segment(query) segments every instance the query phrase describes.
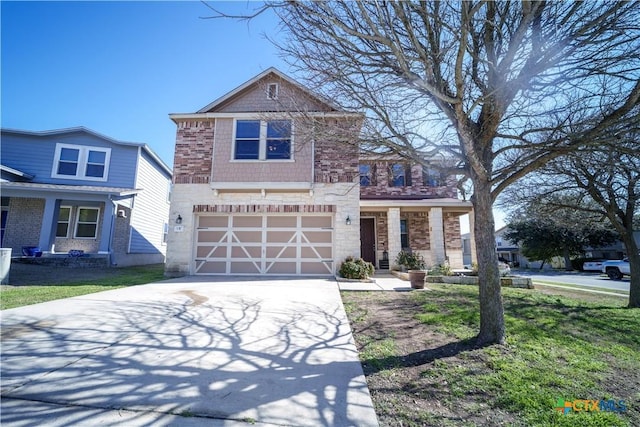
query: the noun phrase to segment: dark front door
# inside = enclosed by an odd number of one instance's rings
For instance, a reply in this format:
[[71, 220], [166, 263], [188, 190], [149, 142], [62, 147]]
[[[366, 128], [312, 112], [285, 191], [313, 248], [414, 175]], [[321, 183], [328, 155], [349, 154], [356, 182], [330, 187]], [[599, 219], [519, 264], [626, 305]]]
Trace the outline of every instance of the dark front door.
[[360, 221], [361, 251], [361, 256], [364, 260], [372, 263], [376, 266], [375, 251], [375, 227], [374, 218], [361, 218]]

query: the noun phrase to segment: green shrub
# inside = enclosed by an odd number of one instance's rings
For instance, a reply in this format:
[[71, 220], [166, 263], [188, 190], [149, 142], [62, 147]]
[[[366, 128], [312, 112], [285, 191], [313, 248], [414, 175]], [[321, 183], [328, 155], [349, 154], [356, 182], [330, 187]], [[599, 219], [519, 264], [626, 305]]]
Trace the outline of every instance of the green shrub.
[[353, 257], [347, 257], [340, 267], [339, 272], [340, 276], [345, 278], [352, 279], [366, 279], [373, 275], [375, 269], [372, 263], [365, 261], [361, 258], [354, 259]]
[[426, 264], [423, 257], [418, 253], [413, 253], [402, 251], [398, 253], [395, 261], [397, 265], [404, 266], [408, 270], [420, 270], [425, 269]]
[[447, 263], [443, 263], [428, 270], [428, 275], [433, 276], [452, 276], [453, 272], [449, 264]]

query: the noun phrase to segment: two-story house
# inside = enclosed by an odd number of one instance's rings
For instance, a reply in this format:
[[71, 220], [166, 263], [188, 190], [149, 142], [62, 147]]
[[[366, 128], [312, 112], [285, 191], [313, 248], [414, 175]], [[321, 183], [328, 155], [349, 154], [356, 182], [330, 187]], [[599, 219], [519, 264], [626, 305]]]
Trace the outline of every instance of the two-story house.
[[454, 185], [428, 168], [413, 166], [392, 158], [368, 159], [360, 157], [359, 136], [365, 115], [342, 110], [274, 68], [270, 68], [196, 112], [169, 115], [177, 126], [169, 237], [166, 270], [167, 275], [201, 274], [252, 275], [333, 275], [346, 256], [361, 256], [379, 265], [385, 255], [391, 259], [403, 248], [422, 252], [431, 260], [462, 264], [458, 216], [471, 210], [470, 204], [457, 199]]
[[45, 257], [68, 253], [100, 256], [110, 265], [125, 266], [164, 262], [168, 229], [171, 170], [146, 144], [117, 141], [82, 127], [38, 132], [9, 129], [1, 130], [2, 174], [0, 185], [2, 200], [2, 247], [12, 248], [13, 256], [20, 256], [24, 247], [38, 247]]

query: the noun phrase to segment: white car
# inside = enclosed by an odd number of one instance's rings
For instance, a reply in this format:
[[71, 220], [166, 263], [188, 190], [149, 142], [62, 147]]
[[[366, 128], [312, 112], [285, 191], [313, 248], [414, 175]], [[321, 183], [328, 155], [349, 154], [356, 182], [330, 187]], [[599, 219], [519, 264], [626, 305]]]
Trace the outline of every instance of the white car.
[[620, 280], [626, 275], [630, 275], [630, 264], [628, 258], [621, 260], [610, 260], [603, 263], [601, 272], [606, 274], [612, 280]]
[[588, 261], [583, 263], [583, 270], [586, 271], [595, 271], [600, 272], [602, 269], [603, 260], [595, 260], [593, 261]]

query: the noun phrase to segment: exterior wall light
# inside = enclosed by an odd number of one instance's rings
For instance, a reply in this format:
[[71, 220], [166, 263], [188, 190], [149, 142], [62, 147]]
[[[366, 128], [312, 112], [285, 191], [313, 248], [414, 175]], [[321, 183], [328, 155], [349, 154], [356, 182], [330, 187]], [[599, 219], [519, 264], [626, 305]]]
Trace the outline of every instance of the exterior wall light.
[[350, 216], [347, 216], [345, 223], [346, 221], [346, 225], [351, 225], [351, 220]]
[[175, 221], [176, 224], [180, 224], [182, 223], [182, 219], [181, 215], [178, 215]]

